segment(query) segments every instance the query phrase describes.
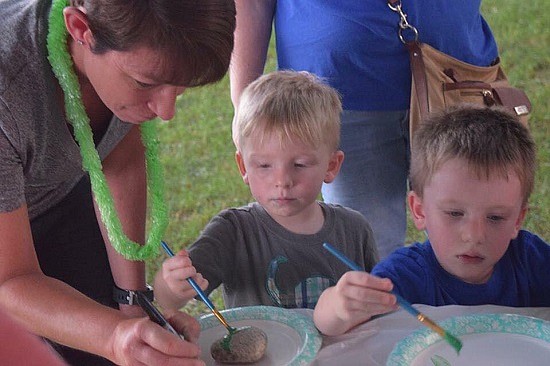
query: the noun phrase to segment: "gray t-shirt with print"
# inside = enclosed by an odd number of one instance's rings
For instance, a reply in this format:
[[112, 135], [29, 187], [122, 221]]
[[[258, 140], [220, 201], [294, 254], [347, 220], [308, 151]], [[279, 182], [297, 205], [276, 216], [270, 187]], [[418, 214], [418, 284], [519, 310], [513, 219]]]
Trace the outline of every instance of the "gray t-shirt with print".
[[359, 212], [337, 205], [331, 205], [320, 202], [326, 221], [317, 233], [310, 235], [295, 234], [287, 230], [275, 221], [259, 203], [252, 203], [243, 207], [224, 210], [214, 217], [204, 229], [197, 241], [188, 250], [194, 266], [209, 282], [208, 293], [222, 284], [224, 301], [227, 308], [255, 305], [266, 305], [290, 308], [314, 308], [322, 291], [335, 284], [342, 275], [349, 269], [321, 246], [325, 241], [340, 250], [364, 269], [370, 271], [377, 261], [378, 257], [372, 231], [366, 220]]
[[[81, 178], [85, 174], [82, 169], [80, 152], [65, 118], [57, 82], [47, 59], [46, 41], [50, 1], [32, 0], [0, 0], [0, 34], [2, 35], [0, 45], [0, 212], [9, 212], [27, 203], [30, 218], [33, 219], [61, 201]], [[101, 159], [105, 158], [133, 126], [113, 118], [108, 128], [97, 147]]]

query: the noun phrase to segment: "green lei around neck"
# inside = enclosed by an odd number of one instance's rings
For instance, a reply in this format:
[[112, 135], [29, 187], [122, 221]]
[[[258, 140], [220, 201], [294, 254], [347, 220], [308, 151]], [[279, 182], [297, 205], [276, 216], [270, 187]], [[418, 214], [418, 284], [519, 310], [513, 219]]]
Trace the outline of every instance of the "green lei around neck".
[[143, 260], [151, 258], [158, 254], [158, 248], [160, 244], [168, 223], [168, 217], [166, 205], [164, 199], [164, 185], [162, 167], [158, 158], [158, 151], [159, 143], [157, 139], [155, 125], [150, 121], [143, 123], [140, 127], [142, 138], [146, 153], [147, 185], [148, 195], [152, 202], [151, 207], [151, 229], [145, 245], [141, 245], [132, 241], [124, 234], [102, 167], [98, 152], [96, 151], [89, 120], [83, 104], [78, 79], [73, 69], [73, 62], [67, 47], [68, 32], [65, 26], [63, 15], [63, 9], [69, 5], [67, 0], [54, 0], [52, 6], [49, 19], [49, 32], [47, 38], [48, 59], [64, 93], [66, 114], [73, 127], [76, 141], [80, 147], [83, 169], [89, 173], [95, 200], [99, 208], [102, 220], [107, 230], [109, 239], [113, 247], [126, 258], [132, 260]]

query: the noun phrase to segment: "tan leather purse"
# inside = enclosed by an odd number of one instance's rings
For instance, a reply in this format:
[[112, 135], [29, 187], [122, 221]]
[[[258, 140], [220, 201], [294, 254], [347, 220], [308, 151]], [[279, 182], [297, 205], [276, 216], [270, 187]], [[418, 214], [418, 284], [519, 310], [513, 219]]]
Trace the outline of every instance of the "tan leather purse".
[[[388, 0], [388, 6], [400, 15], [399, 30], [399, 37], [409, 52], [412, 76], [409, 128], [412, 147], [414, 133], [422, 121], [426, 119], [430, 113], [444, 110], [449, 107], [462, 104], [471, 104], [489, 106], [497, 105], [502, 106], [518, 116], [523, 123], [527, 126], [528, 117], [531, 112], [531, 103], [524, 91], [510, 85], [498, 58], [491, 66], [485, 67], [475, 66], [459, 60], [435, 49], [427, 44], [418, 41], [418, 30], [409, 24], [401, 8], [401, 0]], [[412, 32], [412, 40], [405, 40], [404, 31]]]

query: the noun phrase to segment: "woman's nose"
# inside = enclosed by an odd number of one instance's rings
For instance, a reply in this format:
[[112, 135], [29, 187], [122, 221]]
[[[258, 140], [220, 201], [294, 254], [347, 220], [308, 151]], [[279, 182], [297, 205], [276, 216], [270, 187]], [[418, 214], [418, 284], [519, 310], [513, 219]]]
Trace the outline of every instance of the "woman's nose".
[[148, 108], [156, 114], [156, 115], [163, 120], [169, 120], [173, 118], [175, 114], [175, 108], [176, 100], [177, 96], [183, 93], [186, 87], [172, 86], [165, 86], [162, 87], [154, 93], [151, 99], [148, 103]]

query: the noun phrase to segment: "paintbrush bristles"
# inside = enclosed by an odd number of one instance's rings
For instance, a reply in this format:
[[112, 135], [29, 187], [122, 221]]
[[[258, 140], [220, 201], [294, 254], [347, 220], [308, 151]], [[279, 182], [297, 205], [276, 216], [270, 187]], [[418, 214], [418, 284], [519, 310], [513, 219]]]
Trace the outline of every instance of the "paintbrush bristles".
[[424, 324], [437, 333], [443, 338], [456, 350], [458, 355], [462, 347], [462, 342], [457, 338], [442, 328], [432, 320], [421, 313], [417, 315], [417, 319]]
[[458, 354], [459, 354], [462, 347], [462, 342], [456, 337], [449, 333], [445, 331], [444, 339], [450, 344], [451, 344]]

